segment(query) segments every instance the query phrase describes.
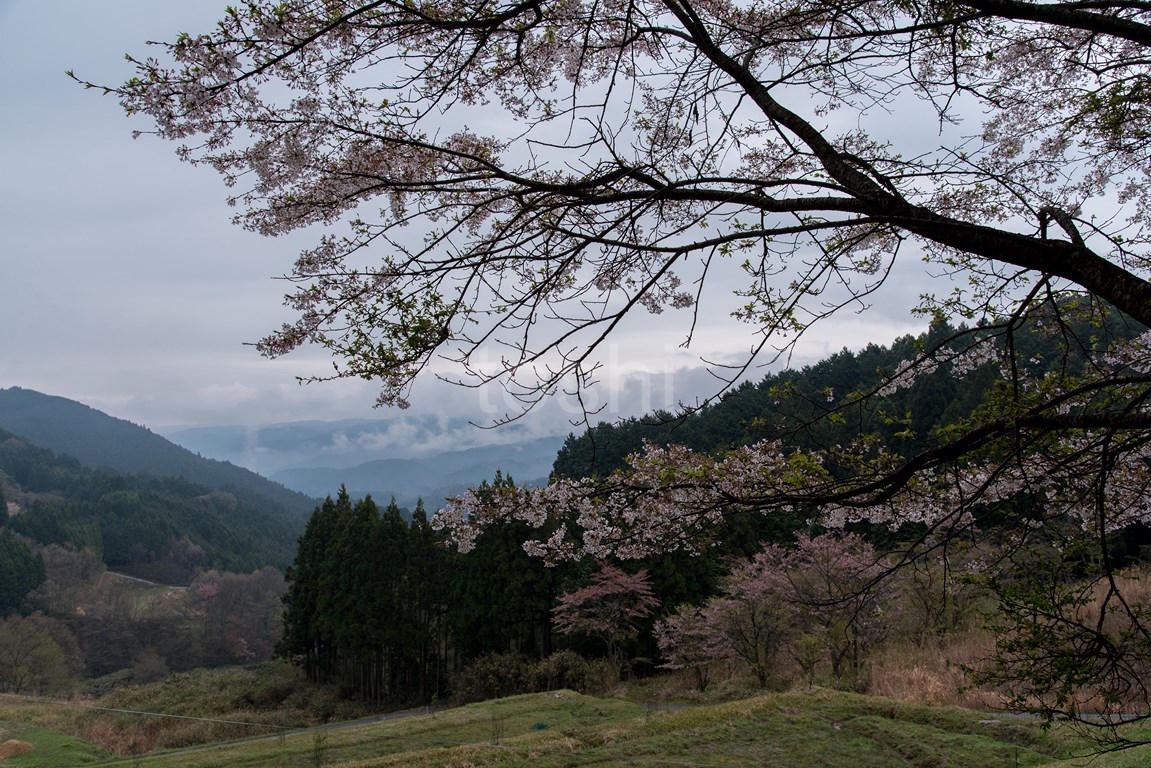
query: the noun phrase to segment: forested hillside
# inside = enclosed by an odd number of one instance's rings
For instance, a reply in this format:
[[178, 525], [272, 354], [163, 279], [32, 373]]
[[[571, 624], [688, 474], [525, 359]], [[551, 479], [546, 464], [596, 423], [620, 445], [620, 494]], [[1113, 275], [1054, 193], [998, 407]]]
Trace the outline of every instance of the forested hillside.
[[0, 429], [0, 618], [0, 691], [49, 695], [69, 692], [84, 679], [97, 687], [155, 679], [171, 671], [268, 659], [279, 634], [280, 599], [284, 585], [280, 570], [291, 560], [295, 538], [303, 526], [298, 515], [288, 514], [277, 501], [247, 490], [218, 490], [180, 478], [127, 474], [87, 467], [75, 458], [35, 446], [26, 438]]
[[181, 477], [190, 482], [215, 490], [265, 497], [281, 507], [285, 515], [294, 516], [300, 528], [316, 501], [240, 467], [201, 457], [140, 426], [115, 418], [77, 402], [24, 389], [14, 387], [0, 390], [0, 428], [21, 436], [37, 446], [74, 457], [84, 465], [133, 474], [146, 474], [158, 477]]
[[9, 432], [0, 430], [0, 482], [8, 507], [5, 528], [41, 545], [56, 544], [91, 550], [107, 567], [169, 583], [187, 583], [196, 571], [211, 568], [246, 572], [268, 565], [283, 568], [291, 559], [294, 540], [304, 523], [298, 515], [288, 514], [278, 502], [245, 489], [217, 490], [181, 478], [125, 474], [89, 468], [71, 456], [60, 456]]
[[[744, 665], [762, 686], [802, 681], [864, 687], [876, 652], [981, 626], [981, 611], [1009, 598], [1002, 585], [1018, 590], [1030, 573], [1004, 555], [1015, 546], [1003, 521], [1028, 509], [991, 509], [973, 525], [988, 535], [978, 543], [957, 542], [918, 562], [898, 562], [903, 546], [923, 533], [913, 525], [895, 529], [858, 523], [848, 531], [827, 531], [813, 523], [808, 507], [763, 514], [751, 509], [725, 511], [723, 520], [693, 532], [708, 543], [695, 552], [665, 551], [641, 559], [606, 563], [529, 556], [525, 538], [546, 539], [574, 523], [574, 515], [541, 514], [540, 530], [519, 519], [496, 518], [455, 551], [448, 531], [430, 528], [421, 512], [407, 525], [394, 504], [385, 509], [342, 493], [315, 510], [287, 578], [285, 636], [279, 649], [317, 680], [335, 680], [371, 699], [395, 703], [418, 701], [446, 691], [466, 698], [474, 688], [492, 695], [550, 685], [549, 675], [583, 675], [588, 658], [607, 664], [610, 676], [626, 668], [644, 675], [662, 666], [692, 671], [702, 691], [716, 665]], [[646, 439], [717, 453], [752, 441], [775, 438], [791, 446], [827, 446], [864, 438], [892, 445], [930, 442], [979, 410], [1004, 386], [1000, 370], [992, 362], [961, 373], [942, 363], [880, 401], [866, 396], [924, 345], [965, 344], [986, 332], [938, 324], [922, 336], [837, 355], [803, 370], [778, 373], [734, 390], [713, 406], [678, 418], [666, 413], [596, 427], [583, 436], [569, 438], [556, 463], [556, 475], [607, 474]], [[1011, 340], [1037, 371], [1053, 363], [1042, 336], [1021, 328]], [[1133, 561], [1147, 531], [1124, 529], [1111, 535], [1108, 550], [1116, 563]], [[474, 492], [493, 506], [522, 497], [513, 484], [499, 477]], [[1040, 543], [1019, 557], [1031, 564], [1059, 562], [1061, 553]], [[1101, 342], [1139, 329], [1104, 323], [1094, 330]], [[970, 566], [975, 560], [1007, 564], [979, 576]], [[1076, 579], [1088, 574], [1081, 563], [1074, 563]]]
[[[846, 349], [810, 366], [771, 374], [756, 382], [744, 382], [702, 409], [679, 413], [660, 411], [618, 422], [602, 422], [580, 435], [570, 434], [557, 456], [553, 471], [560, 477], [602, 476], [623, 466], [626, 457], [640, 449], [645, 439], [661, 445], [680, 444], [695, 451], [714, 454], [761, 440], [779, 440], [795, 448], [811, 449], [848, 444], [863, 435], [897, 451], [930, 445], [938, 432], [971, 415], [985, 401], [988, 391], [1002, 378], [997, 366], [987, 364], [957, 376], [949, 364], [917, 376], [911, 386], [883, 394], [883, 398], [870, 397], [885, 378], [896, 373], [923, 349], [950, 342], [955, 348], [965, 347], [981, 335], [981, 330], [936, 323], [924, 335], [901, 337], [888, 346], [871, 344], [856, 353]], [[1036, 333], [1034, 328], [1022, 328], [1011, 340], [1021, 358], [1027, 360], [1037, 374], [1059, 359], [1059, 338]], [[1108, 321], [1097, 328], [1076, 328], [1074, 336], [1096, 339], [1103, 349], [1107, 339], [1132, 337], [1143, 329], [1113, 313]]]

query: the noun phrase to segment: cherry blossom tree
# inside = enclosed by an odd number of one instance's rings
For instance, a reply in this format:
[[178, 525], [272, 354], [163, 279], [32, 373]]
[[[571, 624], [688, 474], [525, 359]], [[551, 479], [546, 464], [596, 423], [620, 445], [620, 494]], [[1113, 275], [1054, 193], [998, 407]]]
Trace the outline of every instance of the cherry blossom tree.
[[890, 582], [882, 579], [888, 568], [870, 544], [857, 534], [827, 533], [817, 537], [801, 536], [787, 561], [787, 571], [797, 618], [805, 633], [819, 639], [828, 654], [832, 675], [837, 681], [857, 678], [868, 651], [885, 638], [892, 622], [891, 609], [895, 596]]
[[653, 594], [646, 570], [631, 574], [607, 563], [602, 563], [587, 586], [563, 594], [559, 597], [553, 611], [555, 626], [559, 632], [567, 634], [582, 633], [603, 641], [610, 661], [616, 670], [621, 668], [621, 654], [620, 643], [637, 635], [640, 622], [650, 616], [659, 605], [659, 601]]
[[796, 660], [809, 684], [814, 681], [817, 664], [827, 661], [833, 679], [841, 683], [855, 680], [869, 651], [885, 638], [891, 624], [894, 589], [882, 578], [888, 568], [872, 547], [858, 535], [832, 532], [815, 537], [803, 535], [792, 549], [770, 543], [748, 561], [737, 563], [722, 583], [721, 593], [699, 608], [685, 606], [657, 625], [656, 635], [668, 669], [695, 669], [700, 690], [704, 689], [708, 663], [726, 659], [739, 659], [751, 670], [762, 688], [776, 674], [780, 655], [786, 651]]
[[282, 599], [285, 589], [283, 577], [274, 568], [266, 567], [251, 574], [222, 573], [212, 570], [198, 574], [188, 590], [186, 615], [194, 624], [204, 658], [214, 661], [245, 662], [270, 659], [280, 634], [280, 619], [283, 608]]
[[707, 624], [730, 657], [741, 659], [750, 667], [761, 687], [765, 687], [775, 670], [778, 655], [795, 636], [799, 617], [788, 572], [788, 553], [779, 546], [769, 545], [748, 562], [737, 565], [725, 580], [721, 595], [708, 602], [703, 612]]
[[[637, 557], [672, 546], [692, 546], [730, 510], [809, 512], [827, 526], [862, 518], [921, 531], [915, 558], [993, 515], [1021, 534], [1071, 519], [1108, 569], [1108, 533], [1145, 519], [1151, 454], [1151, 288], [1148, 252], [1151, 218], [1148, 61], [1151, 9], [1130, 0], [1087, 2], [872, 0], [633, 0], [604, 4], [553, 0], [314, 2], [249, 0], [229, 9], [216, 29], [163, 44], [116, 93], [128, 111], [152, 120], [140, 130], [180, 143], [179, 156], [222, 173], [241, 225], [270, 236], [316, 226], [323, 232], [292, 266], [287, 303], [299, 316], [260, 343], [270, 357], [313, 343], [332, 351], [335, 376], [379, 381], [379, 403], [404, 406], [414, 379], [435, 363], [439, 375], [467, 385], [500, 384], [520, 402], [507, 419], [562, 391], [581, 396], [595, 381], [599, 356], [632, 314], [666, 312], [681, 318], [676, 339], [690, 345], [701, 317], [730, 316], [746, 333], [748, 356], [716, 369], [723, 385], [787, 350], [808, 327], [837, 312], [865, 310], [902, 260], [923, 258], [940, 283], [919, 310], [973, 323], [893, 370], [869, 393], [829, 393], [824, 420], [912, 384], [924, 372], [997, 366], [1001, 377], [982, 410], [948, 428], [883, 445], [864, 433], [850, 443], [802, 451], [774, 439], [714, 457], [652, 444], [611, 477], [563, 481], [543, 490], [509, 489], [489, 500], [466, 494], [438, 518], [465, 545], [491, 519], [518, 517], [546, 532], [528, 546], [547, 556]], [[1020, 353], [1024, 331], [1048, 335], [1059, 351], [1044, 361]]]
[[[128, 111], [152, 119], [142, 130], [179, 143], [182, 159], [218, 169], [233, 192], [239, 224], [270, 236], [318, 224], [333, 229], [296, 260], [288, 302], [300, 318], [267, 337], [260, 349], [275, 356], [312, 342], [333, 351], [336, 377], [367, 377], [381, 383], [380, 403], [403, 405], [413, 379], [436, 355], [454, 363], [456, 378], [471, 383], [499, 380], [528, 407], [565, 386], [578, 390], [594, 381], [598, 350], [631, 312], [681, 311], [686, 343], [701, 312], [729, 314], [746, 324], [750, 356], [726, 373], [731, 380], [757, 357], [784, 348], [809, 325], [843, 308], [864, 308], [908, 243], [965, 284], [924, 307], [975, 317], [1029, 307], [1024, 297], [1074, 289], [1110, 303], [1140, 322], [1151, 323], [1151, 285], [1147, 284], [1148, 157], [1144, 48], [1151, 40], [1146, 8], [1120, 0], [1083, 5], [1002, 0], [947, 3], [838, 0], [793, 4], [630, 0], [609, 5], [562, 2], [248, 2], [231, 7], [216, 29], [161, 45], [162, 56], [135, 59], [138, 75], [114, 90]], [[744, 278], [730, 299], [705, 293], [708, 278], [730, 267]], [[939, 138], [917, 143], [905, 135], [906, 115], [924, 116]]]
[[729, 648], [710, 621], [705, 609], [696, 606], [684, 605], [654, 625], [654, 634], [660, 649], [664, 668], [676, 670], [690, 669], [695, 679], [696, 688], [703, 693], [710, 683], [712, 665], [730, 656]]

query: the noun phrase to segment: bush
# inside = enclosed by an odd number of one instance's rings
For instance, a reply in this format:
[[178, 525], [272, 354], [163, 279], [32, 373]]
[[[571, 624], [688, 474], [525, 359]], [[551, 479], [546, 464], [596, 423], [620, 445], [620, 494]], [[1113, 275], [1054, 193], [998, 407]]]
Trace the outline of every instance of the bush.
[[134, 684], [144, 684], [154, 682], [162, 679], [170, 673], [168, 666], [163, 658], [154, 650], [149, 648], [139, 654], [129, 672], [129, 679]]
[[566, 689], [583, 692], [601, 683], [602, 671], [576, 653], [569, 651], [563, 651], [536, 662], [520, 654], [491, 654], [478, 659], [453, 678], [452, 698], [455, 703], [462, 704], [529, 693]]
[[535, 692], [535, 679], [534, 666], [528, 658], [520, 654], [489, 654], [478, 659], [454, 677], [452, 683], [453, 700], [459, 704], [464, 704], [526, 693]]
[[592, 682], [592, 671], [589, 662], [574, 651], [562, 651], [539, 661], [535, 666], [535, 691], [549, 691], [563, 689], [567, 689], [584, 692]]

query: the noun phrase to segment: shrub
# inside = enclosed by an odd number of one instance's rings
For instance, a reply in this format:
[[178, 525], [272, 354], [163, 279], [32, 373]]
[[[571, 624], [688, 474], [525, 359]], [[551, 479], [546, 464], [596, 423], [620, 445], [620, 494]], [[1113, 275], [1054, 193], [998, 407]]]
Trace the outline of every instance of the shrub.
[[590, 663], [577, 653], [570, 651], [562, 651], [539, 661], [535, 666], [535, 687], [537, 691], [546, 691], [568, 689], [584, 692], [591, 685], [593, 677]]
[[452, 682], [453, 699], [458, 703], [462, 704], [526, 693], [534, 692], [535, 671], [530, 660], [521, 654], [489, 654], [478, 659], [455, 676]]
[[455, 703], [462, 704], [522, 694], [564, 689], [583, 691], [600, 686], [604, 670], [572, 651], [563, 651], [536, 662], [520, 654], [492, 654], [479, 658], [453, 678], [452, 698]]

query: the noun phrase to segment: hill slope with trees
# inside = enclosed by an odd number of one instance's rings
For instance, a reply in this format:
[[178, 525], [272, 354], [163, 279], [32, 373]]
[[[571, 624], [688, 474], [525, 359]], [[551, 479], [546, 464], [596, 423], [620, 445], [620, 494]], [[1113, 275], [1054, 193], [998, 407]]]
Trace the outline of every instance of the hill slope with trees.
[[7, 530], [20, 534], [40, 545], [69, 545], [77, 550], [90, 549], [107, 567], [160, 581], [186, 583], [197, 570], [211, 568], [234, 571], [250, 571], [268, 565], [282, 568], [290, 561], [294, 540], [303, 524], [298, 515], [288, 514], [276, 501], [245, 490], [217, 490], [177, 477], [136, 476], [85, 467], [78, 459], [35, 446], [26, 439], [0, 429], [0, 478], [9, 511], [4, 520]]
[[85, 465], [123, 473], [152, 475], [158, 477], [181, 477], [188, 481], [211, 489], [267, 498], [283, 509], [286, 516], [295, 518], [301, 528], [316, 501], [233, 464], [208, 459], [191, 452], [142, 427], [108, 415], [78, 402], [25, 389], [14, 387], [0, 390], [0, 428], [23, 437], [38, 447], [74, 457]]
[[[906, 335], [885, 346], [872, 343], [857, 352], [845, 349], [809, 366], [772, 373], [757, 382], [744, 382], [707, 406], [678, 413], [659, 411], [615, 422], [601, 422], [578, 435], [570, 434], [556, 457], [553, 473], [562, 478], [601, 477], [625, 466], [627, 457], [641, 450], [645, 440], [660, 445], [680, 444], [695, 452], [715, 455], [763, 440], [779, 440], [790, 449], [810, 450], [850, 444], [862, 436], [895, 450], [928, 450], [939, 433], [971, 416], [983, 403], [1002, 373], [993, 363], [960, 373], [951, 365], [941, 365], [916, 377], [910, 386], [883, 393], [883, 398], [872, 397], [886, 382], [925, 349], [969, 344], [968, 337], [993, 336], [994, 330], [969, 329], [938, 322], [918, 336]], [[1037, 376], [1061, 359], [1058, 338], [1045, 335], [1032, 325], [1023, 328], [1010, 340], [1019, 356], [1030, 361]], [[1116, 339], [1129, 339], [1145, 329], [1112, 311], [1095, 327], [1083, 322], [1074, 334], [1102, 345]]]

